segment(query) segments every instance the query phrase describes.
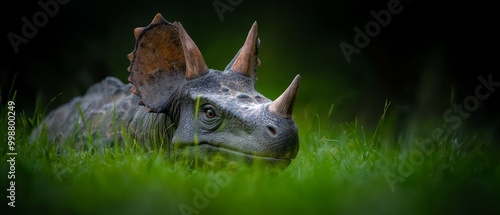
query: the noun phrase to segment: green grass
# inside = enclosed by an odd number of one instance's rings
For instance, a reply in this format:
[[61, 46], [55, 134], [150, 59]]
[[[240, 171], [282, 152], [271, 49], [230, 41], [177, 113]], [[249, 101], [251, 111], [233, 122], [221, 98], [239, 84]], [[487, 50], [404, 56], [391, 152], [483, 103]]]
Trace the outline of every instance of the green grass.
[[[36, 111], [32, 117], [16, 109], [16, 199], [15, 208], [6, 207], [8, 199], [2, 197], [2, 211], [19, 214], [430, 214], [484, 214], [500, 212], [500, 163], [495, 148], [483, 138], [473, 133], [451, 132], [432, 142], [433, 149], [427, 154], [418, 145], [431, 135], [409, 134], [395, 135], [395, 124], [390, 121], [390, 107], [387, 103], [381, 114], [381, 120], [376, 128], [365, 128], [356, 121], [345, 123], [332, 123], [330, 118], [336, 114], [331, 110], [326, 114], [320, 113], [313, 117], [297, 110], [296, 117], [300, 132], [300, 153], [288, 168], [282, 171], [242, 166], [218, 171], [187, 168], [181, 164], [169, 162], [161, 149], [146, 151], [138, 147], [134, 147], [133, 140], [127, 140], [130, 147], [114, 148], [102, 151], [77, 151], [69, 147], [52, 145], [42, 134], [40, 139], [30, 144], [29, 139], [30, 130], [42, 119], [43, 111]], [[7, 146], [2, 139], [0, 171], [0, 183], [3, 196], [7, 195], [8, 184], [7, 173], [10, 165], [5, 161], [9, 159]], [[7, 130], [6, 105], [2, 105], [0, 133], [5, 140]]]

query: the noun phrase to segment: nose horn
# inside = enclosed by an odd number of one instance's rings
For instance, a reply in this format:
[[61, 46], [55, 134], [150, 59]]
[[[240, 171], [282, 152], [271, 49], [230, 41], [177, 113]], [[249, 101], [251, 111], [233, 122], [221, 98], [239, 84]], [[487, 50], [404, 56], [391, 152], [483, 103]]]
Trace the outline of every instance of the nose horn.
[[293, 110], [295, 99], [299, 88], [300, 80], [300, 75], [297, 75], [292, 82], [284, 92], [274, 101], [270, 104], [268, 108], [270, 112], [278, 116], [280, 116], [286, 118], [291, 118]]

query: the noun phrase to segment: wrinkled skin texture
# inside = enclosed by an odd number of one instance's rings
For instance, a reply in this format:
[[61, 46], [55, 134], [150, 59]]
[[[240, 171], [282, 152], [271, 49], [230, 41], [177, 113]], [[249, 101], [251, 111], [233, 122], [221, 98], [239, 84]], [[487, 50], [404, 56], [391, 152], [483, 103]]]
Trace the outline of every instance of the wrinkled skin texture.
[[[254, 87], [258, 62], [257, 53], [259, 42], [256, 36], [256, 23], [252, 28], [244, 46], [223, 72], [206, 68], [200, 53], [180, 24], [166, 22], [159, 14], [148, 27], [136, 30], [136, 49], [128, 56], [131, 61], [129, 84], [124, 84], [116, 78], [109, 77], [90, 87], [84, 96], [76, 98], [51, 112], [32, 133], [32, 139], [39, 138], [42, 129], [46, 129], [48, 138], [61, 144], [69, 139], [74, 140], [76, 148], [86, 148], [90, 144], [101, 146], [121, 145], [128, 138], [134, 139], [140, 144], [149, 149], [154, 148], [151, 144], [159, 144], [166, 149], [170, 158], [177, 159], [197, 160], [209, 164], [214, 162], [225, 163], [236, 161], [251, 163], [257, 161], [273, 165], [288, 166], [292, 159], [296, 157], [299, 147], [297, 126], [291, 117], [293, 103], [298, 87], [298, 76], [281, 97], [287, 97], [274, 102], [257, 92]], [[148, 38], [162, 38], [158, 42]]]

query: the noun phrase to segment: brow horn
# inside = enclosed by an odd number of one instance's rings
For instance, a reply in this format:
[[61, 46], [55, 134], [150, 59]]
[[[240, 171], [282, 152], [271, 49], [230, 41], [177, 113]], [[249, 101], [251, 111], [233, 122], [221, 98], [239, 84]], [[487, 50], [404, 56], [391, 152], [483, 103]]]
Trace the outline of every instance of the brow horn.
[[278, 116], [279, 116], [286, 118], [291, 118], [293, 110], [295, 100], [298, 90], [300, 82], [300, 75], [297, 75], [287, 89], [274, 101], [270, 104], [268, 108], [270, 112]]
[[197, 78], [204, 75], [208, 72], [208, 68], [200, 51], [194, 42], [187, 33], [180, 22], [175, 22], [173, 25], [177, 27], [179, 32], [179, 36], [181, 41], [184, 53], [186, 64], [186, 71], [185, 76], [188, 80]]
[[258, 41], [257, 34], [258, 36], [258, 29], [257, 22], [254, 22], [247, 36], [246, 40], [237, 57], [234, 61], [230, 69], [235, 72], [255, 79], [255, 70], [258, 65], [258, 60], [256, 56]]

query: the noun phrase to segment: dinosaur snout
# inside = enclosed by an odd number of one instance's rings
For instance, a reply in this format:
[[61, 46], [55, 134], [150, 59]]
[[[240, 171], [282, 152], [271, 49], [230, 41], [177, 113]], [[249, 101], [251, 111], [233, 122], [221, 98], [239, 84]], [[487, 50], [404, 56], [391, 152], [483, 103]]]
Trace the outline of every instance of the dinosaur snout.
[[274, 101], [268, 106], [269, 113], [275, 117], [274, 123], [266, 124], [266, 130], [271, 142], [277, 146], [274, 153], [276, 157], [291, 159], [295, 158], [298, 152], [299, 147], [298, 130], [296, 125], [292, 118], [293, 109], [296, 96], [299, 88], [300, 80], [300, 75], [297, 75], [285, 91]]
[[267, 135], [265, 135], [265, 141], [268, 146], [268, 152], [270, 157], [280, 158], [285, 159], [294, 159], [298, 153], [299, 147], [298, 129], [293, 120], [289, 119], [282, 119], [277, 121], [281, 124], [281, 126], [273, 125], [275, 124], [266, 125], [265, 128]]

